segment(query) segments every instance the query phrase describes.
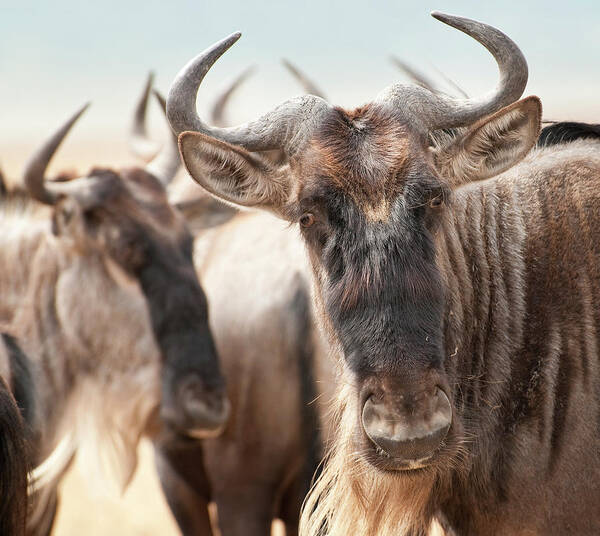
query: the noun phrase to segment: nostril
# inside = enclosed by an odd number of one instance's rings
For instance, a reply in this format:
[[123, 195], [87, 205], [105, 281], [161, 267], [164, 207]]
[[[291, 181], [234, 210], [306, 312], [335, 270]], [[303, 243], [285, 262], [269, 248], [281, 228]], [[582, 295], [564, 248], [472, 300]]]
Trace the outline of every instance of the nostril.
[[373, 397], [368, 398], [363, 407], [362, 416], [362, 423], [365, 433], [371, 441], [388, 455], [406, 461], [424, 459], [432, 456], [446, 436], [450, 427], [452, 418], [452, 409], [448, 398], [442, 390], [438, 388], [434, 394], [414, 400], [409, 412], [400, 401], [400, 397], [394, 397], [395, 403], [387, 401], [380, 401]]

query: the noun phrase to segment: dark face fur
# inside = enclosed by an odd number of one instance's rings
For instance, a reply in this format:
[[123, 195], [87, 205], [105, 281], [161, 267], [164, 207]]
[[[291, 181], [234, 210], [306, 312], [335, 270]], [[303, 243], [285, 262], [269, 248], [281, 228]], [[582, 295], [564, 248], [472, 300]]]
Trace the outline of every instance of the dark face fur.
[[318, 293], [335, 338], [339, 341], [346, 364], [355, 378], [361, 411], [368, 399], [384, 400], [393, 396], [392, 392], [404, 392], [406, 410], [417, 411], [423, 400], [438, 388], [448, 392], [443, 370], [443, 288], [435, 260], [434, 235], [443, 206], [449, 197], [449, 190], [439, 178], [422, 140], [411, 137], [408, 130], [395, 118], [376, 108], [365, 108], [349, 114], [337, 109], [325, 122], [303, 157], [301, 171], [304, 181], [290, 217], [298, 220], [318, 277]]
[[248, 151], [192, 131], [179, 135], [180, 150], [189, 173], [206, 189], [229, 202], [266, 209], [287, 220], [298, 223], [308, 247], [316, 283], [316, 298], [333, 344], [341, 351], [355, 401], [355, 450], [380, 469], [394, 470], [417, 469], [431, 465], [450, 453], [461, 430], [451, 405], [452, 395], [444, 368], [444, 285], [435, 247], [453, 187], [499, 174], [520, 160], [534, 144], [539, 132], [540, 103], [533, 96], [505, 108], [441, 144], [423, 134], [397, 110], [375, 102], [351, 112], [335, 108], [322, 115], [300, 148], [289, 155], [289, 164], [277, 168]]
[[181, 218], [169, 205], [162, 185], [151, 175], [140, 169], [133, 168], [117, 174], [109, 170], [93, 170], [91, 174], [106, 181], [105, 195], [101, 202], [85, 210], [82, 215], [86, 234], [130, 277], [138, 282], [147, 302], [154, 334], [163, 357], [161, 414], [166, 422], [185, 432], [197, 433], [214, 430], [223, 424], [221, 417], [225, 410], [224, 385], [212, 336], [209, 329], [206, 297], [200, 286], [194, 269], [192, 255], [192, 239]]

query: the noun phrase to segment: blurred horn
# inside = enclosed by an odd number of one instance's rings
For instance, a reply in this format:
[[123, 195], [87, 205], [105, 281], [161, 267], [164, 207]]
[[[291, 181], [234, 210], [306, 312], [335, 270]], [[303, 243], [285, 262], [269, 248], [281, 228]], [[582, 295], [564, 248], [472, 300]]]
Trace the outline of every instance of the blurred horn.
[[284, 58], [281, 60], [283, 64], [292, 75], [300, 84], [303, 88], [306, 93], [320, 97], [326, 99], [324, 92], [311, 80], [296, 66], [287, 59]]
[[148, 75], [147, 80], [136, 106], [130, 132], [129, 144], [133, 154], [146, 161], [150, 160], [158, 153], [159, 149], [158, 144], [150, 139], [148, 135], [146, 123], [146, 117], [148, 100], [153, 86], [155, 74], [151, 71]]
[[225, 110], [231, 96], [237, 89], [249, 76], [255, 72], [256, 68], [252, 66], [246, 69], [239, 75], [233, 81], [220, 95], [213, 106], [211, 114], [211, 120], [214, 125], [218, 127], [224, 127], [227, 123], [225, 119]]
[[59, 194], [54, 188], [48, 188], [45, 182], [45, 172], [53, 156], [67, 134], [75, 123], [88, 107], [91, 103], [86, 103], [57, 130], [31, 157], [26, 165], [23, 177], [25, 185], [30, 195], [35, 199], [43, 203], [51, 205], [55, 203]]
[[[181, 163], [177, 141], [177, 138], [169, 128], [168, 141], [157, 155], [146, 166], [146, 171], [158, 179], [165, 187], [171, 182], [178, 172]], [[166, 116], [166, 103], [165, 99], [158, 91], [154, 90], [153, 93]]]

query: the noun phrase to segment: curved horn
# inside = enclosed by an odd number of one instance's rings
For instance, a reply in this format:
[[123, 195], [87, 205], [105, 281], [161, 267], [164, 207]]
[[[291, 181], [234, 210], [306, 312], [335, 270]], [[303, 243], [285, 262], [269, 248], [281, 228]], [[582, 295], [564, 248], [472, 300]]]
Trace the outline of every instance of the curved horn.
[[500, 80], [496, 89], [481, 97], [470, 99], [456, 99], [443, 95], [433, 94], [424, 88], [399, 84], [391, 85], [377, 97], [377, 101], [405, 110], [420, 122], [425, 131], [463, 126], [474, 122], [483, 116], [488, 115], [517, 100], [522, 94], [527, 83], [528, 71], [526, 60], [516, 44], [502, 32], [489, 25], [465, 18], [433, 12], [433, 17], [471, 36], [485, 47], [494, 56], [499, 68]]
[[86, 103], [41, 146], [30, 158], [25, 168], [24, 175], [24, 183], [30, 195], [34, 198], [43, 203], [53, 205], [57, 199], [59, 192], [47, 187], [45, 183], [45, 172], [48, 165], [56, 151], [67, 134], [74, 124], [88, 107], [91, 103]]
[[187, 64], [177, 75], [170, 89], [167, 100], [167, 117], [174, 131], [178, 134], [187, 130], [200, 132], [229, 143], [241, 146], [251, 151], [260, 151], [283, 148], [289, 153], [296, 145], [301, 143], [307, 132], [317, 122], [319, 115], [331, 109], [330, 105], [319, 97], [308, 95], [289, 100], [258, 119], [236, 127], [219, 128], [208, 125], [199, 118], [196, 111], [196, 99], [198, 88], [208, 71], [218, 58], [238, 40], [241, 35], [239, 31], [211, 46]]
[[324, 99], [326, 98], [323, 92], [300, 70], [292, 62], [284, 58], [281, 60], [283, 64], [303, 88], [306, 93], [320, 97]]
[[214, 125], [218, 127], [223, 127], [226, 125], [225, 114], [225, 109], [231, 96], [240, 85], [255, 71], [255, 67], [251, 66], [246, 69], [239, 75], [234, 80], [229, 86], [218, 98], [213, 106], [211, 114], [211, 120]]
[[149, 72], [147, 80], [142, 93], [135, 108], [134, 116], [130, 132], [130, 138], [129, 142], [132, 153], [146, 161], [148, 161], [153, 158], [159, 150], [158, 144], [149, 138], [146, 125], [146, 119], [147, 105], [151, 90], [153, 86], [154, 78], [154, 72]]
[[[181, 164], [177, 140], [177, 137], [169, 129], [169, 139], [165, 145], [161, 150], [146, 166], [145, 170], [156, 178], [166, 187], [173, 179], [176, 175]], [[166, 116], [166, 102], [163, 96], [158, 91], [153, 90], [154, 95], [159, 103]]]

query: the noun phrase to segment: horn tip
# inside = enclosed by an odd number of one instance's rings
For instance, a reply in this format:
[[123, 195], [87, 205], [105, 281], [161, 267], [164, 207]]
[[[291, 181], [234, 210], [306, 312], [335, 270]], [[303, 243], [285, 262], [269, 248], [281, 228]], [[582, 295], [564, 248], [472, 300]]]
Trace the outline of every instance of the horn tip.
[[153, 94], [162, 108], [166, 110], [166, 100], [162, 93], [159, 91], [155, 89], [153, 89]]
[[463, 27], [468, 23], [472, 23], [476, 21], [466, 18], [460, 16], [452, 15], [438, 11], [432, 11], [431, 16], [445, 24], [463, 31]]
[[223, 52], [231, 47], [232, 45], [238, 41], [241, 36], [241, 32], [238, 31], [231, 34], [223, 39], [219, 42], [212, 46], [223, 51]]
[[289, 60], [286, 58], [281, 58], [281, 62], [284, 67], [292, 74], [296, 76], [298, 75], [298, 71], [294, 64]]
[[241, 73], [240, 78], [244, 79], [254, 74], [258, 69], [257, 64], [253, 64], [249, 66]]
[[435, 11], [431, 11], [430, 15], [434, 18], [438, 20], [442, 20], [448, 16], [444, 13], [440, 11], [434, 10]]
[[84, 103], [78, 111], [76, 115], [78, 116], [82, 114], [90, 107], [92, 103], [91, 101], [86, 101], [88, 102]]

